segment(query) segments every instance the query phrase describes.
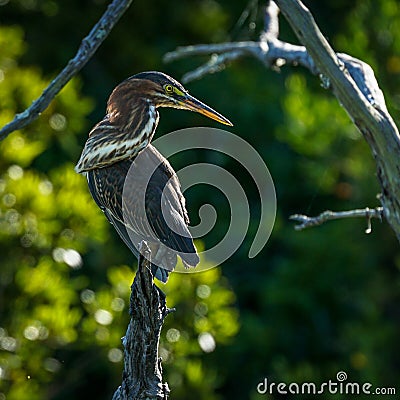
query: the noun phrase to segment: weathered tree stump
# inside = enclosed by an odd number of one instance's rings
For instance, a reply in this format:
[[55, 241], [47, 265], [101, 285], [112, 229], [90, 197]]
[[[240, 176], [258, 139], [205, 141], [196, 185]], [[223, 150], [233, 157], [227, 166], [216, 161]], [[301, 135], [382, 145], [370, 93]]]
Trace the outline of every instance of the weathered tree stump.
[[130, 307], [130, 314], [131, 318], [125, 336], [122, 340], [124, 348], [124, 367], [121, 384], [114, 394], [112, 400], [122, 400], [167, 399], [170, 391], [167, 383], [162, 383], [162, 372], [161, 359], [158, 355], [159, 340], [163, 323], [166, 316], [172, 311], [166, 307], [166, 299], [164, 293], [154, 284], [150, 266], [150, 250], [145, 242], [142, 242], [139, 256], [138, 269], [131, 288]]

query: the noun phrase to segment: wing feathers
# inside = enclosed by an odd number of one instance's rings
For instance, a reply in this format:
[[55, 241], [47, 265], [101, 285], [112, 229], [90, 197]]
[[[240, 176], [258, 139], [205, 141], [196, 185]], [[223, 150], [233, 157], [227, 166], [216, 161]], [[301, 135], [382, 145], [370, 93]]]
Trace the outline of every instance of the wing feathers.
[[158, 246], [160, 255], [152, 253], [153, 260], [157, 265], [152, 266], [153, 274], [164, 283], [168, 278], [168, 273], [175, 267], [177, 254], [181, 257], [185, 265], [196, 266], [199, 262], [199, 258], [188, 228], [189, 221], [185, 205], [185, 200], [181, 192], [179, 180], [167, 160], [153, 147], [149, 145], [134, 159], [132, 168], [132, 160], [121, 161], [110, 166], [87, 171], [87, 178], [90, 191], [95, 201], [105, 214], [129, 249], [137, 256], [138, 252], [137, 246], [141, 240], [145, 240]]

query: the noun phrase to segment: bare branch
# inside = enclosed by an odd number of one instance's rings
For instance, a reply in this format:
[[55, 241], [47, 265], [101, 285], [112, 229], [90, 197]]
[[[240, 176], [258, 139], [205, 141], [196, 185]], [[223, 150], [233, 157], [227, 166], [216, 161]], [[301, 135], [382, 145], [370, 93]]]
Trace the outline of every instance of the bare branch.
[[264, 18], [264, 37], [270, 40], [277, 39], [279, 35], [279, 22], [278, 17], [279, 13], [279, 9], [274, 1], [269, 0], [267, 5], [265, 9]]
[[175, 51], [169, 52], [164, 55], [163, 62], [169, 62], [174, 61], [178, 59], [183, 58], [194, 55], [208, 55], [216, 53], [223, 53], [230, 52], [235, 50], [239, 51], [243, 51], [244, 53], [251, 54], [259, 49], [259, 45], [257, 42], [249, 41], [244, 41], [242, 42], [229, 42], [218, 44], [204, 44], [188, 46], [184, 46], [178, 47]]
[[354, 64], [346, 63], [339, 59], [320, 31], [308, 9], [298, 0], [275, 0], [280, 9], [302, 43], [306, 46], [318, 69], [329, 81], [335, 95], [340, 103], [345, 109], [370, 146], [377, 164], [378, 178], [382, 189], [381, 202], [383, 206], [385, 216], [400, 241], [400, 136], [397, 128], [385, 105], [383, 96], [371, 69], [365, 68], [365, 64], [358, 60], [353, 61], [363, 68], [356, 70], [357, 74], [361, 73], [362, 78], [354, 72]]
[[[219, 58], [213, 61], [212, 58], [209, 62], [198, 68], [202, 71], [202, 76], [207, 73], [215, 73], [221, 69], [207, 68], [207, 65], [212, 65], [214, 68], [216, 63], [228, 60], [231, 61], [243, 57], [255, 57], [268, 67], [275, 66], [281, 66], [286, 64], [297, 65], [301, 65], [307, 68], [313, 73], [317, 74], [313, 61], [309, 56], [304, 46], [295, 45], [277, 40], [270, 41], [263, 39], [258, 42], [251, 41], [234, 43], [230, 42], [219, 44], [203, 44], [184, 47], [179, 47], [174, 51], [165, 54], [164, 58], [164, 62], [168, 62], [194, 55], [208, 55], [219, 54]], [[186, 81], [191, 80], [191, 73], [186, 73]], [[197, 72], [192, 78], [198, 78]], [[222, 58], [223, 54], [226, 58]]]
[[244, 42], [228, 42], [220, 44], [210, 45], [205, 45], [201, 44], [196, 46], [178, 47], [176, 51], [166, 53], [163, 58], [164, 62], [169, 62], [192, 55], [211, 55], [210, 60], [193, 71], [186, 73], [182, 78], [182, 82], [185, 83], [198, 79], [208, 74], [218, 72], [225, 68], [226, 63], [242, 57], [251, 55], [255, 57], [260, 57], [259, 53], [262, 51], [258, 42], [246, 41]]
[[138, 270], [131, 288], [130, 309], [131, 319], [125, 336], [122, 340], [124, 347], [124, 365], [122, 385], [114, 393], [113, 400], [134, 400], [138, 399], [159, 400], [164, 400], [168, 399], [169, 389], [167, 383], [162, 383], [162, 374], [161, 359], [158, 355], [159, 338], [165, 317], [173, 310], [167, 308], [164, 293], [154, 284], [150, 266], [150, 251], [145, 242], [140, 242]]
[[[377, 110], [372, 106], [371, 101], [358, 86], [347, 69], [346, 62], [356, 60], [349, 56], [345, 56], [346, 60], [339, 58], [320, 31], [308, 9], [299, 0], [275, 0], [299, 39], [306, 47], [308, 52], [314, 61], [320, 73], [324, 75], [328, 78], [336, 96], [347, 111], [353, 120], [362, 119], [367, 123], [375, 125], [380, 122]], [[363, 76], [363, 85], [365, 85], [365, 76]]]
[[316, 226], [321, 225], [327, 221], [340, 219], [351, 218], [365, 217], [367, 220], [367, 227], [365, 233], [369, 234], [372, 230], [371, 225], [371, 218], [379, 218], [382, 222], [383, 214], [383, 207], [377, 207], [373, 209], [368, 208], [351, 210], [349, 211], [335, 212], [328, 210], [322, 213], [315, 217], [310, 217], [305, 215], [297, 214], [290, 216], [290, 219], [299, 222], [299, 224], [295, 225], [295, 229], [299, 231], [308, 228]]
[[208, 74], [211, 74], [220, 71], [226, 67], [226, 63], [237, 59], [243, 57], [243, 53], [240, 51], [231, 51], [233, 52], [228, 52], [220, 55], [214, 54], [207, 63], [204, 64], [192, 71], [187, 73], [182, 76], [182, 83], [187, 83], [199, 79]]
[[12, 132], [18, 129], [22, 129], [37, 118], [48, 106], [55, 97], [62, 89], [83, 67], [87, 63], [110, 32], [120, 18], [129, 7], [133, 0], [114, 0], [108, 7], [106, 11], [90, 32], [88, 36], [83, 39], [79, 48], [74, 58], [72, 58], [60, 73], [49, 85], [42, 93], [40, 97], [34, 101], [28, 109], [16, 115], [14, 119], [0, 130], [0, 140], [4, 139]]

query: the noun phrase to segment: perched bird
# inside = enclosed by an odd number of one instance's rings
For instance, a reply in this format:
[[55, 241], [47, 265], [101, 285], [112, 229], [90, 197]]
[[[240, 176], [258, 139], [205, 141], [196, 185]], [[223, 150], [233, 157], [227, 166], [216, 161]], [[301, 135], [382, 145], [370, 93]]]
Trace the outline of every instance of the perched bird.
[[90, 132], [79, 160], [75, 168], [76, 172], [86, 174], [91, 195], [131, 251], [137, 256], [139, 243], [145, 239], [152, 251], [152, 274], [163, 282], [167, 281], [169, 272], [175, 267], [178, 254], [186, 267], [198, 265], [199, 258], [188, 228], [189, 221], [183, 196], [177, 176], [169, 163], [150, 143], [158, 124], [159, 118], [158, 107], [169, 107], [194, 111], [227, 125], [232, 125], [229, 120], [195, 98], [178, 82], [164, 73], [151, 71], [137, 74], [125, 80], [115, 88], [108, 99], [106, 116]]

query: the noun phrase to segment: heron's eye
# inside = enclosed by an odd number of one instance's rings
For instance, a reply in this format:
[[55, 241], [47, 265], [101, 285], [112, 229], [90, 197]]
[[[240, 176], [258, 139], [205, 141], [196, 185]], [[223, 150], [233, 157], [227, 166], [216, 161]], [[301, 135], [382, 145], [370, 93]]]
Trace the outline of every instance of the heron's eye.
[[165, 92], [168, 94], [174, 93], [173, 92], [174, 90], [172, 85], [168, 84], [167, 83], [164, 87]]

